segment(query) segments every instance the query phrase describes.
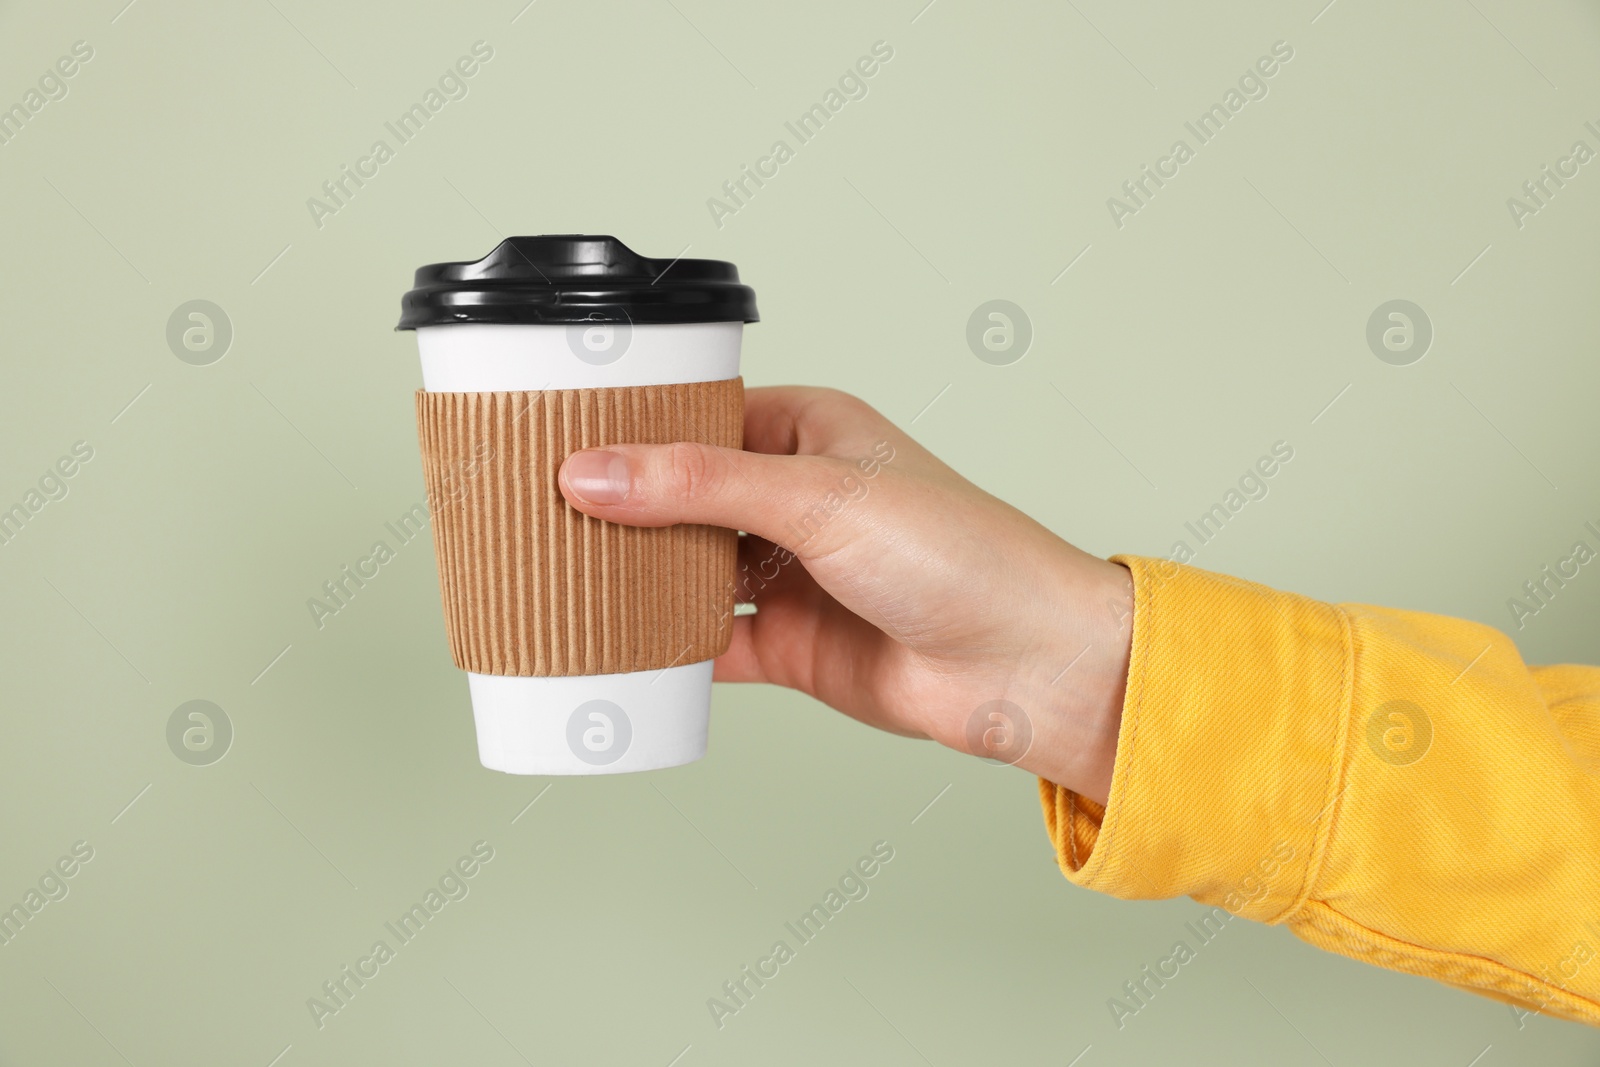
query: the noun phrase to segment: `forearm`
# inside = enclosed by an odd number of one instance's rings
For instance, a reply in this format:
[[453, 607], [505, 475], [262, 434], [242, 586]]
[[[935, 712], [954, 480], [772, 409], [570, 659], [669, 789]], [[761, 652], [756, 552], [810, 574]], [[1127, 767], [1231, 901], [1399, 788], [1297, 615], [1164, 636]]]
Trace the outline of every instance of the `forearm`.
[[1260, 921], [1286, 924], [1313, 944], [1386, 967], [1429, 976], [1571, 1018], [1600, 1021], [1600, 827], [1600, 759], [1600, 669], [1526, 667], [1505, 635], [1470, 622], [1354, 605], [1337, 607], [1158, 560], [1130, 559], [1136, 592], [1130, 671], [1113, 778], [1106, 806], [1047, 779], [1041, 784], [1046, 820], [1068, 878], [1124, 898], [1186, 895]]

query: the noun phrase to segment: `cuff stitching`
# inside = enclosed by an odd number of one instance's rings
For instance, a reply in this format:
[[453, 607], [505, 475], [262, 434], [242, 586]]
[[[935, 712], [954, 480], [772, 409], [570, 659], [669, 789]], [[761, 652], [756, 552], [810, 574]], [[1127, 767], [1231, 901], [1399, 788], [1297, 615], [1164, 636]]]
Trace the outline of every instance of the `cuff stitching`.
[[[1600, 1023], [1600, 1002], [1491, 958], [1449, 950], [1434, 949], [1394, 937], [1361, 924], [1322, 902], [1309, 906], [1292, 928], [1296, 934], [1313, 945], [1386, 969], [1431, 978], [1475, 992], [1491, 991], [1514, 999], [1542, 1013], [1558, 1014], [1576, 1021]], [[1531, 994], [1544, 994], [1543, 1004], [1534, 1004]]]
[[[1305, 906], [1331, 843], [1332, 828], [1341, 805], [1348, 772], [1347, 763], [1354, 696], [1355, 646], [1353, 627], [1349, 615], [1334, 604], [1330, 609], [1335, 612], [1341, 624], [1344, 648], [1344, 660], [1339, 708], [1339, 719], [1328, 763], [1328, 775], [1324, 790], [1325, 805], [1312, 829], [1312, 841], [1300, 888], [1291, 902], [1277, 915], [1265, 921], [1274, 925], [1290, 920]], [[1339, 793], [1333, 792], [1335, 786], [1341, 786]]]
[[1073, 872], [1082, 868], [1078, 856], [1076, 826], [1077, 828], [1077, 816], [1076, 793], [1071, 790], [1065, 790], [1067, 797], [1067, 817], [1065, 821], [1066, 830], [1065, 835], [1068, 841], [1070, 862]]

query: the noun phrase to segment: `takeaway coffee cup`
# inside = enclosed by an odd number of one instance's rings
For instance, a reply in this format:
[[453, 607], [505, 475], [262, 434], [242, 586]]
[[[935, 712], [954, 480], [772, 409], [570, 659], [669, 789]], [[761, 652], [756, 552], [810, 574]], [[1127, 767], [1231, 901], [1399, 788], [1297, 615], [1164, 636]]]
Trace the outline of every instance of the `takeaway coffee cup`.
[[678, 766], [706, 752], [713, 658], [726, 649], [732, 630], [736, 533], [707, 526], [627, 527], [586, 516], [564, 503], [556, 481], [561, 462], [576, 449], [617, 443], [691, 440], [731, 447], [742, 445], [743, 389], [738, 366], [743, 325], [758, 320], [753, 295], [729, 262], [643, 258], [611, 236], [552, 235], [508, 238], [481, 260], [424, 265], [403, 300], [399, 330], [416, 330], [424, 386], [416, 395], [418, 427], [447, 634], [455, 664], [467, 673], [481, 763], [508, 773], [552, 775], [614, 773]]

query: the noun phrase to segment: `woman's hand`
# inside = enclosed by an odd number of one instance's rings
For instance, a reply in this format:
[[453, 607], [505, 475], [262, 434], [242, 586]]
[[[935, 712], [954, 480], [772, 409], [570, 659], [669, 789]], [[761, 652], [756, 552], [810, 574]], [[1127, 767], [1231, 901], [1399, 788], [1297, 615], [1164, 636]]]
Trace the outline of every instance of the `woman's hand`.
[[733, 617], [732, 645], [715, 663], [716, 681], [773, 683], [798, 689], [872, 726], [1012, 763], [1103, 803], [1109, 790], [1128, 666], [1133, 587], [1127, 569], [1078, 550], [1030, 518], [965, 480], [861, 400], [829, 388], [753, 388], [746, 393], [745, 452], [691, 443], [614, 446], [577, 452], [561, 467], [561, 490], [573, 507], [600, 519], [637, 526], [701, 523], [743, 530], [736, 595], [757, 606], [756, 614]]

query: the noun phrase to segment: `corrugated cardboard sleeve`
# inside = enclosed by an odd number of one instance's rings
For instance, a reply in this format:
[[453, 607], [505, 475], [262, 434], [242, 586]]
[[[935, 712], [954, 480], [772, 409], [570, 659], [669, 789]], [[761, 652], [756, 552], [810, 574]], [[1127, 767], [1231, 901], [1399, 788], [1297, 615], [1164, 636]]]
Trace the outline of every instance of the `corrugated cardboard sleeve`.
[[611, 444], [695, 441], [736, 448], [743, 444], [743, 378], [722, 381], [673, 385], [530, 392], [449, 393], [417, 391], [416, 408], [447, 634], [456, 666], [475, 673], [532, 676], [588, 675], [654, 670], [711, 659], [726, 650], [731, 636], [737, 537], [734, 531], [694, 524], [642, 529], [588, 517], [566, 503], [556, 483], [560, 465], [574, 450]]

